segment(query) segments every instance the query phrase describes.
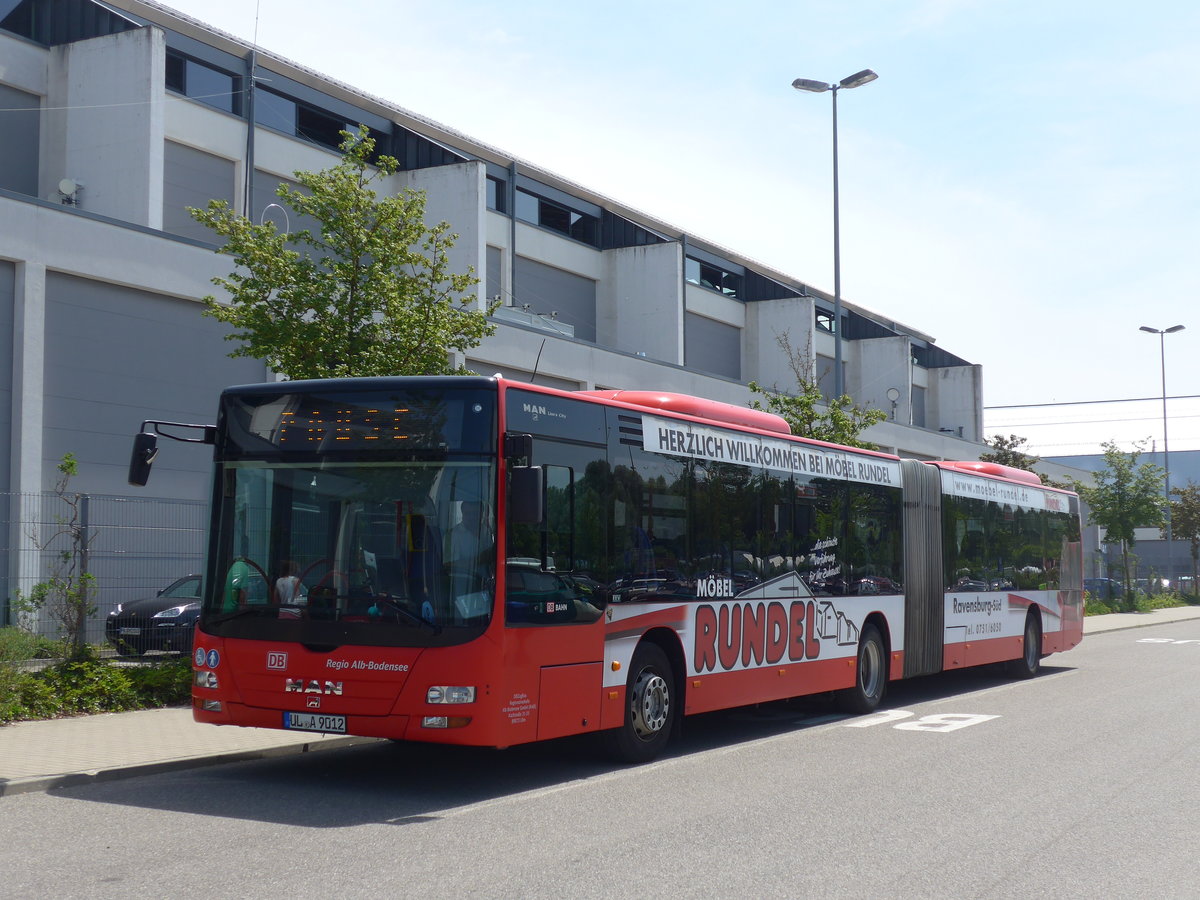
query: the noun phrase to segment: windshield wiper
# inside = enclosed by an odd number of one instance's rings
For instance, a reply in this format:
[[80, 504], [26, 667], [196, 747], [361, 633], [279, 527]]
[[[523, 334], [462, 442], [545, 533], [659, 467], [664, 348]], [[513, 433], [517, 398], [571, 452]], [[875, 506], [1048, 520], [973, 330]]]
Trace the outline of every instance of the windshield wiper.
[[387, 608], [414, 625], [428, 627], [434, 635], [442, 633], [442, 627], [436, 623], [428, 620], [412, 612], [397, 601], [389, 598], [374, 598], [375, 605], [386, 604]]

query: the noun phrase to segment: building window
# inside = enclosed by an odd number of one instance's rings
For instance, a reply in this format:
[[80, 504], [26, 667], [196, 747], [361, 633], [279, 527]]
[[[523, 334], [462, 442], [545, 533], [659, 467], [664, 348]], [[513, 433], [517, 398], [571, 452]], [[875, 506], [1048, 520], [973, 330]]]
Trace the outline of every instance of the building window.
[[0, 188], [32, 196], [38, 196], [39, 159], [40, 153], [40, 97], [0, 84], [0, 109], [6, 110], [3, 114], [4, 128], [0, 128]]
[[466, 159], [435, 142], [398, 125], [393, 125], [394, 141], [394, 154], [403, 170], [410, 170], [462, 163]]
[[685, 321], [685, 362], [689, 369], [720, 375], [732, 379], [741, 379], [741, 330], [734, 326], [688, 312]]
[[297, 104], [296, 117], [296, 135], [318, 144], [335, 149], [340, 147], [343, 140], [342, 131], [355, 131], [356, 127], [344, 119], [306, 105]]
[[570, 326], [573, 330], [572, 337], [595, 344], [597, 338], [597, 281], [520, 256], [513, 259], [512, 285], [512, 303], [539, 317], [553, 330], [555, 322]]
[[503, 253], [501, 248], [488, 245], [486, 249], [486, 267], [485, 280], [486, 300], [490, 302], [500, 298], [502, 293], [502, 275]]
[[239, 84], [241, 80], [233, 74], [185, 57], [173, 51], [168, 51], [166, 59], [166, 87], [189, 98], [224, 112], [238, 114], [241, 109]]
[[281, 95], [259, 88], [255, 93], [254, 100], [254, 115], [256, 124], [273, 128], [291, 135], [295, 135], [296, 115], [296, 103]]
[[830, 311], [818, 307], [815, 312], [815, 323], [818, 330], [828, 333], [834, 333], [834, 314]]
[[210, 242], [224, 242], [212, 232], [194, 220], [187, 211], [189, 207], [205, 209], [211, 199], [220, 199], [229, 204], [233, 204], [235, 189], [235, 163], [231, 160], [171, 141], [165, 141], [164, 146], [163, 175], [163, 232]]
[[690, 283], [713, 290], [726, 296], [736, 299], [741, 297], [743, 276], [739, 274], [693, 258], [688, 256], [685, 260], [685, 278]]
[[64, 2], [60, 0], [0, 0], [0, 29], [11, 32], [47, 46], [56, 46], [137, 29], [139, 24], [116, 10], [109, 10], [99, 2]]
[[487, 208], [502, 213], [507, 213], [506, 190], [506, 184], [499, 179], [488, 176], [486, 180], [487, 200]]
[[[836, 368], [835, 358], [817, 354], [816, 360], [815, 371], [818, 387], [821, 393], [822, 399], [826, 404], [833, 400], [836, 381], [834, 373]], [[844, 360], [842, 365], [843, 379], [845, 385], [846, 366]]]
[[518, 189], [516, 193], [516, 214], [517, 218], [557, 232], [595, 247], [599, 247], [600, 223], [597, 217]]
[[[254, 116], [256, 124], [271, 128], [333, 150], [340, 150], [343, 139], [342, 131], [357, 133], [358, 124], [312, 105], [294, 100], [269, 90], [260, 88], [255, 92], [254, 107]], [[388, 136], [379, 130], [371, 128], [368, 135], [375, 140], [375, 157], [388, 152]]]

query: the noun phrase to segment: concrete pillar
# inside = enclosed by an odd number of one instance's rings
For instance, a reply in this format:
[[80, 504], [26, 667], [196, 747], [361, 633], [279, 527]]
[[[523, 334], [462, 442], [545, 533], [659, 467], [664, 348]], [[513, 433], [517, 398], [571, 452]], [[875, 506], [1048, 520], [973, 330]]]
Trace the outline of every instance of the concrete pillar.
[[[13, 493], [10, 505], [10, 536], [9, 584], [11, 597], [15, 599], [17, 592], [26, 595], [41, 578], [41, 555], [35, 544], [31, 527], [39, 518], [43, 485], [42, 450], [44, 382], [44, 347], [46, 268], [39, 263], [19, 262], [15, 265], [13, 319], [10, 489]], [[21, 619], [23, 624], [35, 628], [40, 624], [37, 616]]]

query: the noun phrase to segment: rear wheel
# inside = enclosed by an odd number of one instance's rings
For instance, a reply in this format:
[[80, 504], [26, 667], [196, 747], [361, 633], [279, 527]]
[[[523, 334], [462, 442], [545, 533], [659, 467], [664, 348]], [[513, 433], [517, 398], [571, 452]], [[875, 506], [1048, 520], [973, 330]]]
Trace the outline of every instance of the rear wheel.
[[867, 623], [863, 629], [858, 648], [856, 678], [854, 687], [837, 692], [837, 701], [840, 708], [848, 712], [863, 714], [873, 712], [878, 706], [886, 693], [887, 681], [887, 657], [881, 634], [876, 626]]
[[622, 726], [605, 733], [605, 740], [610, 753], [625, 762], [646, 762], [658, 756], [668, 743], [677, 713], [677, 698], [671, 665], [664, 651], [656, 644], [643, 642], [634, 653], [627, 682], [624, 722]]
[[1021, 679], [1031, 678], [1039, 672], [1042, 646], [1042, 637], [1040, 621], [1036, 613], [1031, 610], [1026, 617], [1023, 641], [1022, 656], [1015, 660], [1011, 660], [1006, 663], [1006, 671], [1010, 676]]

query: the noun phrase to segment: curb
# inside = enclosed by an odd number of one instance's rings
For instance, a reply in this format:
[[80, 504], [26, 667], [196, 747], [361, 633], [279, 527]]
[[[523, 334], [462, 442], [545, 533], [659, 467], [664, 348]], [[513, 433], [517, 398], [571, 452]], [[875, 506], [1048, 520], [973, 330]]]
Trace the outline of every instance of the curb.
[[55, 789], [120, 780], [136, 777], [237, 762], [283, 757], [331, 749], [338, 749], [379, 742], [380, 738], [348, 736], [309, 743], [284, 745], [253, 750], [245, 750], [174, 759], [124, 766], [117, 766], [87, 771], [21, 778], [6, 781], [0, 780], [0, 797], [35, 792], [46, 792]]
[[[1200, 607], [1175, 607], [1143, 613], [1113, 613], [1100, 616], [1088, 617], [1084, 619], [1084, 636], [1106, 633], [1112, 631], [1134, 629], [1172, 623], [1190, 621], [1200, 618]], [[1121, 618], [1111, 623], [1103, 622], [1111, 616], [1120, 616]], [[1089, 620], [1096, 620], [1096, 627], [1090, 630], [1087, 627]], [[1171, 613], [1167, 615], [1155, 616], [1155, 613]]]

